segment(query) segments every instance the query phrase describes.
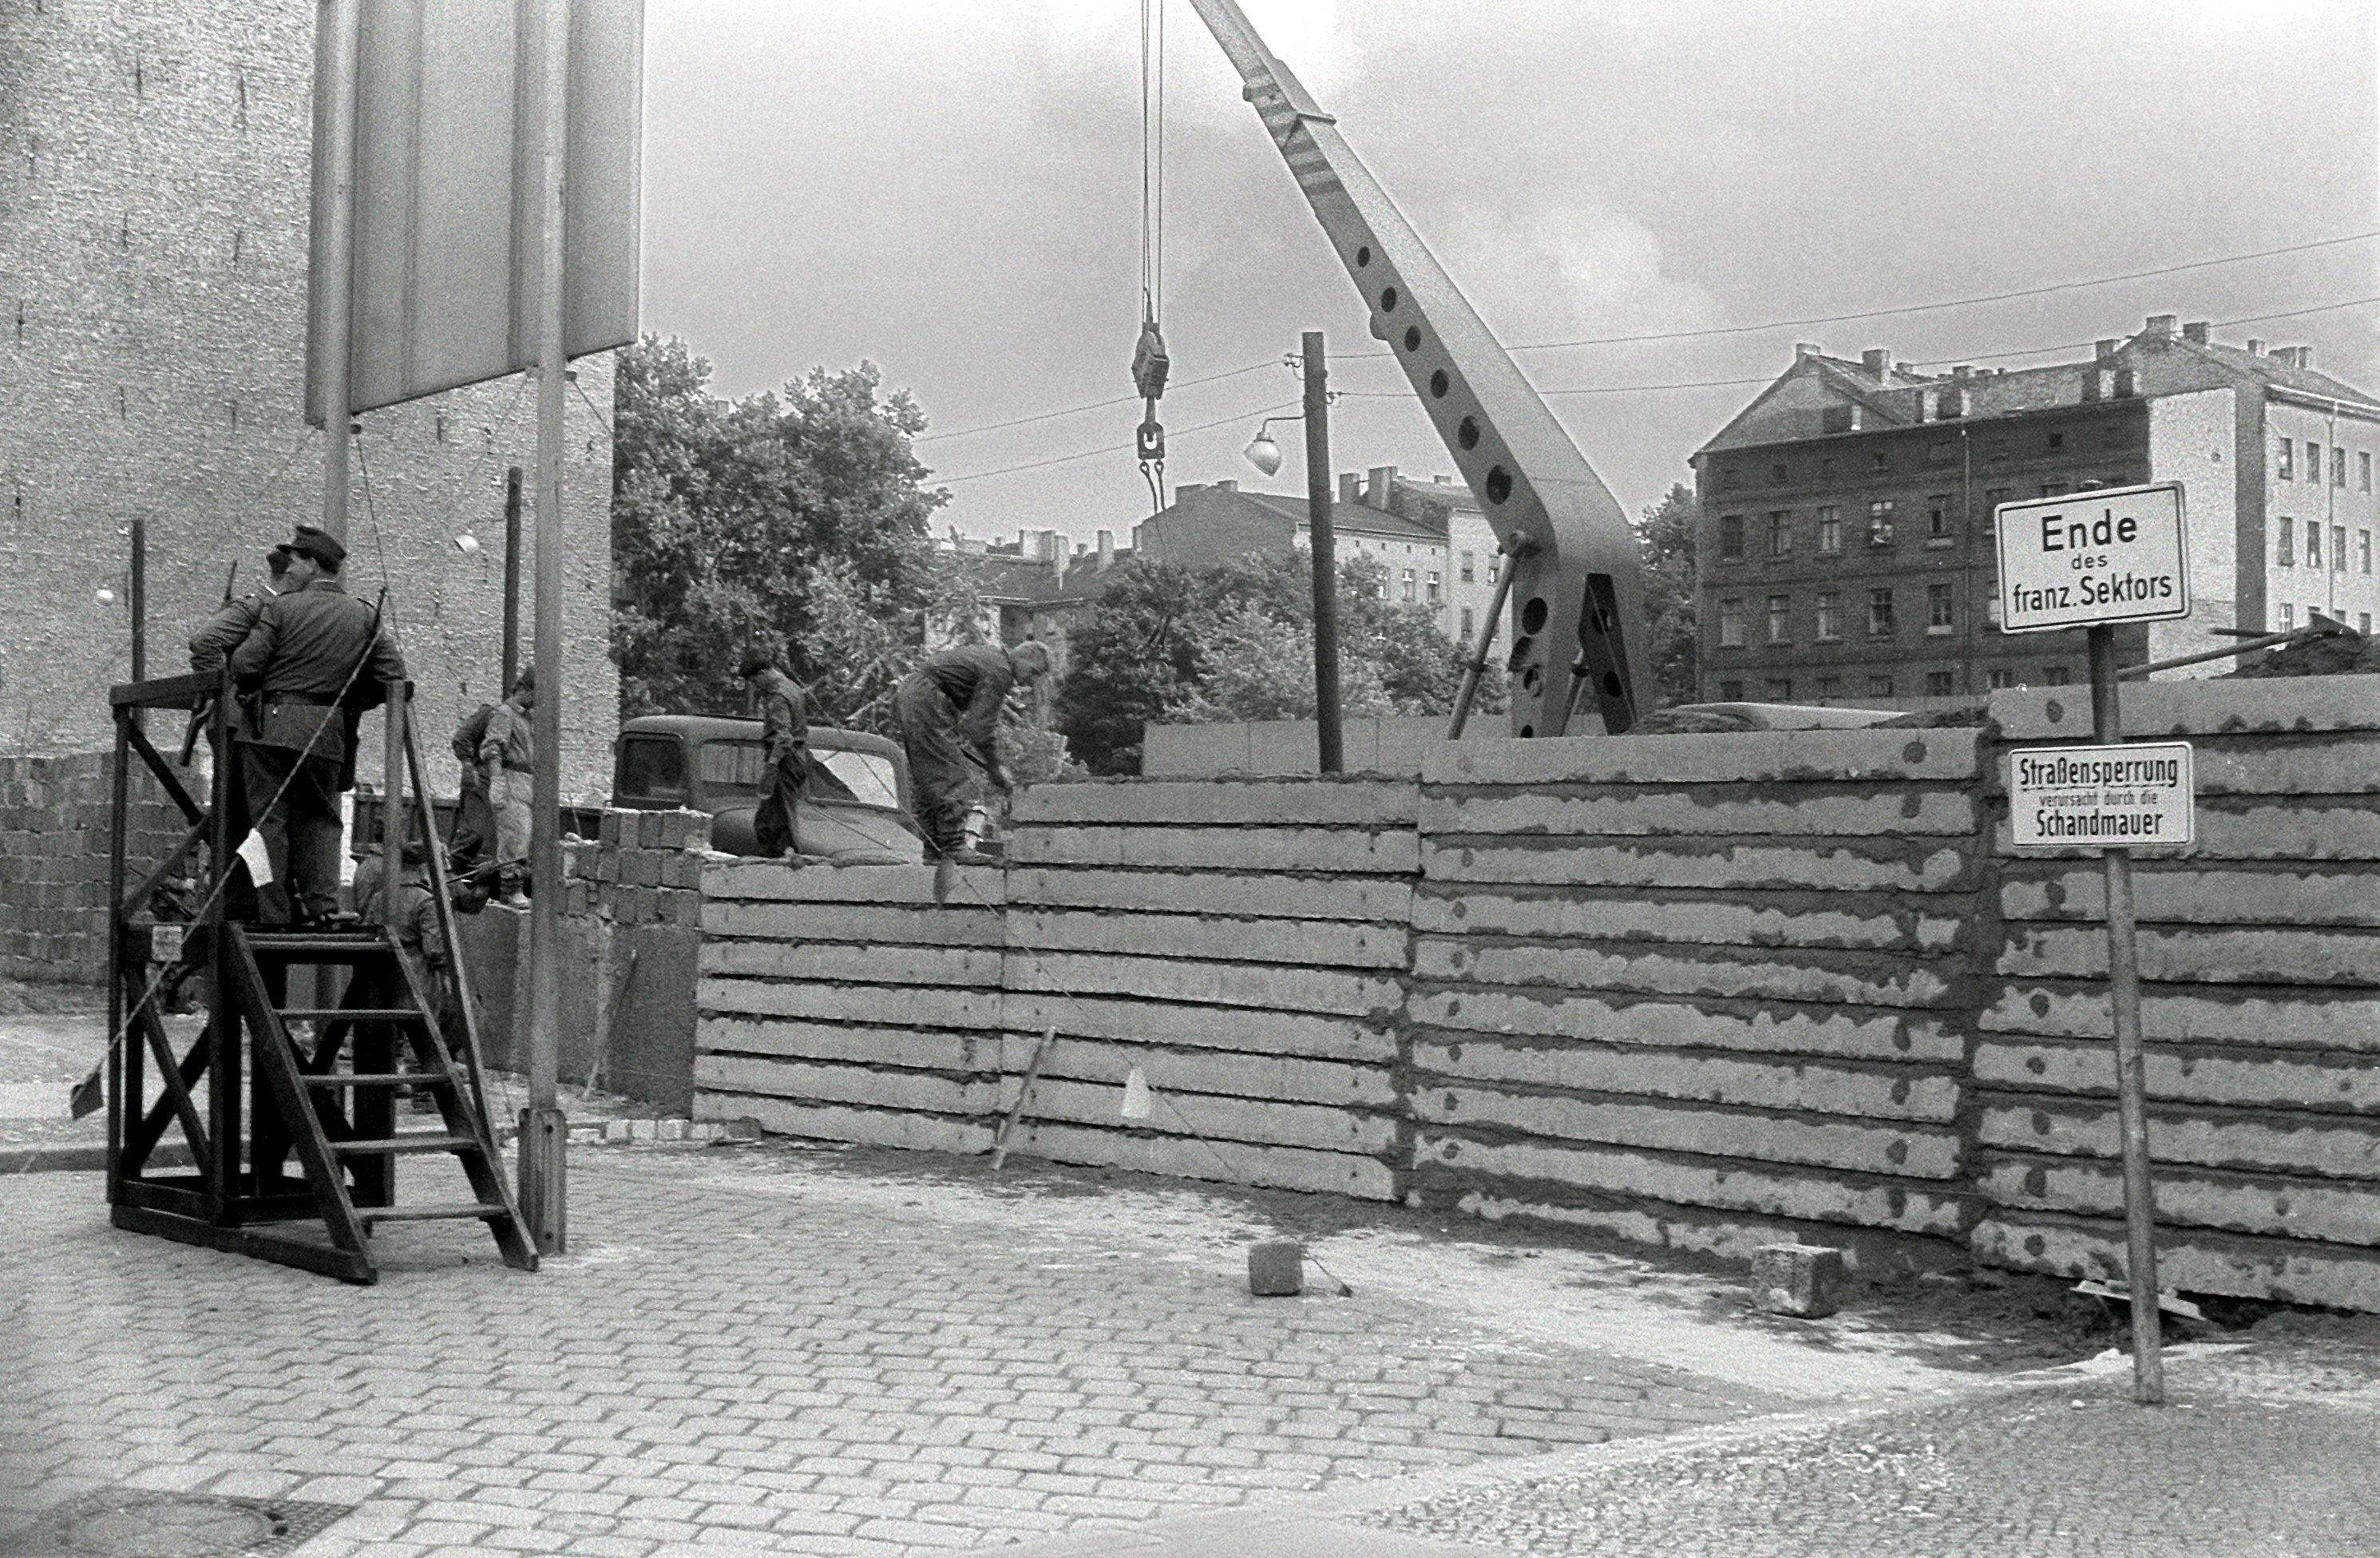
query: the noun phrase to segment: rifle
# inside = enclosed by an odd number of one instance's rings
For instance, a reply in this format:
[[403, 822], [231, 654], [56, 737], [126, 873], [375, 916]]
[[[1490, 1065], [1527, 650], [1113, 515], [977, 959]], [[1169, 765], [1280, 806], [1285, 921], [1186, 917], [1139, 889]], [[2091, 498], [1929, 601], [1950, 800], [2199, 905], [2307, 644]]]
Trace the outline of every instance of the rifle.
[[[203, 698], [194, 706], [179, 755], [179, 763], [185, 767], [191, 761], [198, 737], [212, 712], [214, 699]], [[221, 608], [227, 608], [233, 602], [238, 564], [236, 559], [230, 566], [221, 604]]]

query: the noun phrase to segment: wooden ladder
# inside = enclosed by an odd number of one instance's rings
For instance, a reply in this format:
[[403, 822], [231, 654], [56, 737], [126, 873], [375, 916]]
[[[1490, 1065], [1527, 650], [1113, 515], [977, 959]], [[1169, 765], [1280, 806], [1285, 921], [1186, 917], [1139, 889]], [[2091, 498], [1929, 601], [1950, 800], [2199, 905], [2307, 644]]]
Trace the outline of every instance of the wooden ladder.
[[[293, 1151], [332, 1244], [319, 1268], [346, 1280], [370, 1284], [378, 1277], [369, 1241], [376, 1225], [396, 1222], [472, 1218], [487, 1223], [508, 1267], [535, 1271], [539, 1262], [503, 1174], [482, 1098], [451, 1058], [417, 972], [382, 929], [283, 931], [225, 923], [223, 930], [233, 1002], [249, 1026], [255, 1068], [277, 1104], [277, 1120], [258, 1110], [250, 1142], [250, 1169], [258, 1197], [273, 1198]], [[395, 1160], [402, 1155], [450, 1153], [464, 1170], [474, 1198], [466, 1201], [397, 1204]], [[344, 968], [346, 989], [336, 1004], [304, 1006], [285, 1004], [294, 969]], [[407, 1085], [436, 1101], [443, 1129], [399, 1132], [395, 1127], [395, 1090]], [[296, 1022], [314, 1028], [310, 1051], [291, 1029]]]

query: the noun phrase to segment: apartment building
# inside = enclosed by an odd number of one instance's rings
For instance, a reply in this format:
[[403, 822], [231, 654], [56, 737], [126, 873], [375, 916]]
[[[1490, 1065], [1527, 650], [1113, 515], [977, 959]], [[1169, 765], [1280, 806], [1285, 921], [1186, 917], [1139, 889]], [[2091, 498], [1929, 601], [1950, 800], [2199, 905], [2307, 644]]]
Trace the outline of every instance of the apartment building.
[[[1701, 697], [1717, 700], [1889, 704], [2087, 678], [2084, 633], [2007, 635], [1998, 630], [1997, 505], [2104, 486], [2179, 481], [2187, 504], [2193, 612], [2188, 619], [2121, 628], [2118, 647], [2126, 664], [2176, 657], [2228, 642], [2216, 628], [2291, 628], [2315, 611], [2367, 630], [2380, 602], [2372, 553], [2380, 510], [2369, 476], [2380, 442], [2380, 400], [2313, 369], [2310, 348], [2216, 344], [2205, 326], [2155, 315], [2134, 337], [2096, 342], [2091, 360], [2018, 371], [1917, 374], [1879, 348], [1852, 362], [1802, 345], [1791, 366], [1692, 458], [1699, 498]], [[2161, 675], [2219, 676], [2231, 663], [2215, 660]]]

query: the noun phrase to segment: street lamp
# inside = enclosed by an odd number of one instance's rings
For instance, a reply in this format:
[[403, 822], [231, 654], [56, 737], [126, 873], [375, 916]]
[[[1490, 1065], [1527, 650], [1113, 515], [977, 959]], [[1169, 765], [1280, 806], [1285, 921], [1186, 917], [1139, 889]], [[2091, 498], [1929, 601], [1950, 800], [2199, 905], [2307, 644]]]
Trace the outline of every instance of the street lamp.
[[1286, 420], [1299, 420], [1300, 417], [1280, 416], [1266, 418], [1261, 421], [1256, 435], [1243, 452], [1245, 458], [1264, 476], [1272, 477], [1281, 469], [1283, 459], [1282, 451], [1268, 431], [1272, 422]]

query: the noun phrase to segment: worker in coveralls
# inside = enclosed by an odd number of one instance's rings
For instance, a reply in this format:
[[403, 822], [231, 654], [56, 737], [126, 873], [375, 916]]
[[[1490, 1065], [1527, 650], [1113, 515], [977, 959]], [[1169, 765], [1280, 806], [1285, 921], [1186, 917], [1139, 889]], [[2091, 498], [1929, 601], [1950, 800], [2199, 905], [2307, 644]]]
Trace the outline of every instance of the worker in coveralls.
[[1012, 785], [997, 755], [996, 737], [1003, 700], [1014, 685], [1038, 683], [1050, 670], [1050, 651], [1039, 642], [1026, 641], [1005, 650], [992, 645], [968, 645], [933, 654], [903, 680], [895, 693], [895, 711], [908, 756], [917, 820], [924, 831], [929, 852], [959, 864], [989, 863], [989, 858], [968, 847], [965, 823], [978, 774], [1004, 794]]
[[258, 890], [259, 919], [272, 924], [339, 919], [339, 847], [343, 830], [338, 801], [351, 753], [348, 725], [355, 717], [384, 701], [384, 683], [405, 678], [404, 662], [374, 609], [346, 595], [338, 575], [347, 552], [339, 540], [314, 527], [299, 526], [290, 544], [285, 591], [262, 603], [255, 623], [228, 661], [236, 686], [251, 705], [245, 714], [250, 733], [242, 749], [241, 776], [254, 832], [262, 841], [273, 880]]
[[[273, 546], [266, 555], [269, 578], [265, 587], [227, 601], [188, 640], [192, 672], [220, 678], [231, 652], [240, 646], [255, 625], [266, 601], [283, 591], [290, 553], [287, 542]], [[249, 739], [242, 705], [234, 698], [226, 716], [228, 747], [212, 754], [216, 772], [225, 774], [226, 832], [235, 846], [245, 838], [251, 824], [239, 775], [240, 745]], [[243, 873], [233, 878], [226, 895], [226, 912], [237, 919], [253, 919], [257, 914], [254, 890]]]
[[[449, 1057], [460, 1060], [462, 1046], [461, 1015], [449, 972], [446, 946], [436, 909], [426, 848], [418, 839], [407, 839], [403, 846], [400, 871], [394, 892], [383, 891], [382, 849], [376, 846], [358, 862], [353, 885], [358, 910], [364, 922], [385, 924], [392, 931], [400, 953], [428, 1004], [441, 1041]], [[414, 1113], [435, 1113], [435, 1099], [426, 1091], [413, 1093]], [[417, 1069], [418, 1058], [401, 1050], [398, 1058], [404, 1070]]]
[[795, 852], [796, 807], [799, 791], [808, 777], [806, 707], [801, 688], [774, 661], [769, 651], [756, 647], [746, 651], [738, 664], [738, 674], [751, 685], [761, 704], [765, 767], [761, 778], [761, 798], [753, 819], [757, 846], [762, 856], [777, 858]]
[[479, 748], [479, 763], [495, 825], [495, 857], [503, 904], [519, 909], [528, 906], [522, 888], [530, 844], [531, 817], [530, 799], [534, 757], [532, 721], [536, 692], [533, 667], [522, 671], [504, 702], [492, 712]]

